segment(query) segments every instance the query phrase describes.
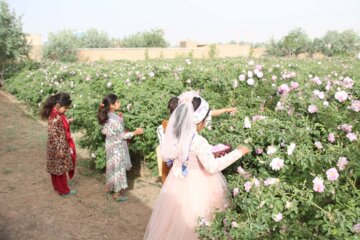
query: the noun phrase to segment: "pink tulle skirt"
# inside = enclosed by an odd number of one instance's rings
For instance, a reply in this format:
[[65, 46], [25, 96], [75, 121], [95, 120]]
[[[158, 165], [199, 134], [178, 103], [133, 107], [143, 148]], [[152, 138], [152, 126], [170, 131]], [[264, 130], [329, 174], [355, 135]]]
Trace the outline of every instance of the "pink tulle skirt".
[[174, 177], [172, 168], [164, 184], [154, 208], [143, 239], [150, 240], [176, 240], [199, 239], [195, 229], [199, 224], [199, 218], [203, 218], [207, 221], [212, 221], [214, 210], [224, 210], [228, 202], [226, 197], [227, 193], [227, 184], [225, 179], [221, 172], [214, 174], [209, 174], [203, 169], [189, 169], [188, 175], [184, 178]]

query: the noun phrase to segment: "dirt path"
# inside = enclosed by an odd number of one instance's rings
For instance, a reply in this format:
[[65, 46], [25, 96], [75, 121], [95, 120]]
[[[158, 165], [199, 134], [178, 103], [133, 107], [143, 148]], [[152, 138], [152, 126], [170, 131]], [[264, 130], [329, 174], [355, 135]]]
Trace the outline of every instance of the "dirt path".
[[151, 177], [140, 176], [140, 168], [136, 167], [130, 171], [130, 189], [128, 193], [129, 201], [122, 203], [117, 203], [106, 197], [103, 183], [95, 179], [93, 175], [89, 176], [87, 170], [81, 167], [81, 161], [88, 161], [80, 159], [77, 173], [72, 187], [78, 191], [78, 195], [67, 197], [62, 197], [53, 192], [49, 174], [45, 171], [46, 159], [45, 155], [46, 127], [33, 117], [23, 111], [24, 105], [15, 101], [9, 94], [0, 91], [0, 229], [0, 240], [17, 239], [118, 239], [122, 240], [142, 239], [151, 212], [151, 208], [160, 190], [159, 184]]

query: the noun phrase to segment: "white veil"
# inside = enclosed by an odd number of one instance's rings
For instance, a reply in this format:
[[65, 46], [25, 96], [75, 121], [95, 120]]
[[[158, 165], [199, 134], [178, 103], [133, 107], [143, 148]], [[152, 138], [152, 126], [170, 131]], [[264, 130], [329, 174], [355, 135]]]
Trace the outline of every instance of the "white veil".
[[183, 92], [179, 97], [179, 103], [177, 107], [170, 117], [166, 130], [164, 140], [160, 146], [161, 154], [165, 162], [171, 161], [176, 159], [183, 163], [187, 160], [192, 140], [196, 131], [196, 124], [194, 120], [194, 108], [192, 103], [193, 97], [199, 96], [197, 92], [193, 91]]

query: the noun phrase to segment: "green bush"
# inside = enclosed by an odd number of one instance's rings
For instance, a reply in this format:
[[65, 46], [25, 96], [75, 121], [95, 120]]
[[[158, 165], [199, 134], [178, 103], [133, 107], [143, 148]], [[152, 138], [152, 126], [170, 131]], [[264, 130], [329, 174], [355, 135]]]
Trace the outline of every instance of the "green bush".
[[44, 58], [51, 60], [56, 60], [66, 62], [73, 62], [77, 61], [76, 50], [79, 46], [79, 40], [75, 34], [70, 30], [64, 30], [57, 33], [50, 33], [48, 36], [48, 40], [44, 47], [43, 54]]
[[168, 46], [169, 45], [164, 38], [164, 31], [160, 29], [154, 29], [149, 31], [139, 32], [137, 33], [124, 38], [121, 42], [122, 47], [129, 48], [147, 48], [156, 47], [163, 48]]

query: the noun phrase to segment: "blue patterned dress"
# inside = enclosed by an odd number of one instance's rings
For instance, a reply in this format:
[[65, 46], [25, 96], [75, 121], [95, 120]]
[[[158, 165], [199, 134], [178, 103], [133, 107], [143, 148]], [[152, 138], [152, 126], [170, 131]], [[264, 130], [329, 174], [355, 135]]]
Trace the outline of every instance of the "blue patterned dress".
[[106, 183], [109, 191], [118, 192], [122, 189], [126, 189], [128, 187], [126, 175], [126, 170], [130, 170], [132, 166], [131, 164], [129, 152], [126, 140], [133, 137], [133, 133], [125, 133], [124, 120], [115, 113], [110, 112], [108, 115], [109, 118], [102, 129], [102, 133], [106, 136], [105, 146], [106, 152]]

